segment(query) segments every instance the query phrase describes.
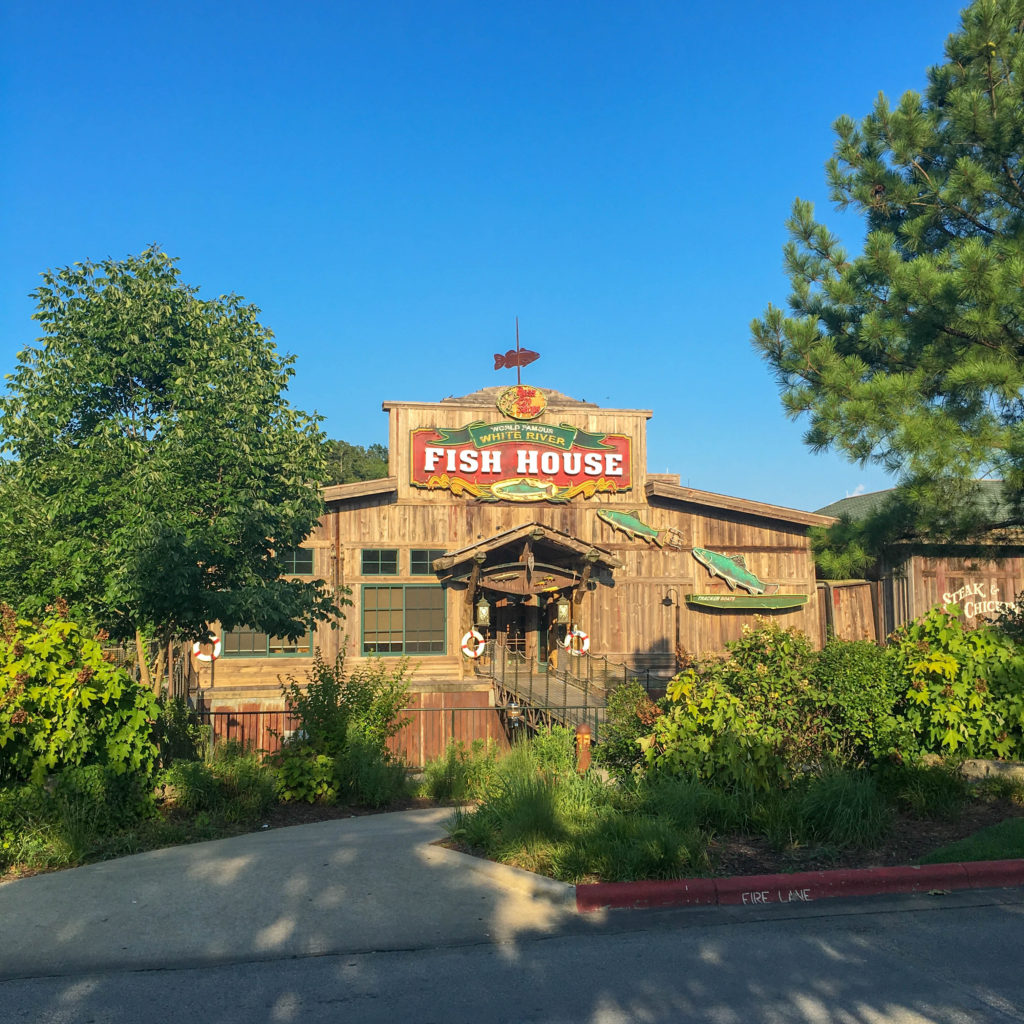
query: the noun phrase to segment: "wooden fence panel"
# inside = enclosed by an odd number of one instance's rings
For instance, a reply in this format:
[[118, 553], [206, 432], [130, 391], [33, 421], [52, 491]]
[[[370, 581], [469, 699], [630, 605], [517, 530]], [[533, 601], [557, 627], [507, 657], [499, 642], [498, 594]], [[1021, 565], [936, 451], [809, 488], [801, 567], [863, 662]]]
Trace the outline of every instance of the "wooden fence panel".
[[[475, 739], [492, 740], [503, 750], [508, 749], [508, 740], [503, 723], [496, 708], [492, 706], [490, 692], [455, 692], [450, 694], [440, 693], [411, 694], [409, 706], [401, 710], [400, 717], [409, 721], [388, 741], [388, 749], [410, 767], [419, 767], [443, 754], [451, 740], [465, 744], [467, 749]], [[203, 721], [211, 726], [214, 746], [230, 741], [249, 749], [269, 754], [280, 750], [281, 742], [299, 727], [299, 721], [287, 710], [265, 710], [254, 703], [235, 709], [218, 709], [200, 712]]]
[[847, 640], [860, 640], [867, 639], [878, 643], [880, 639], [876, 623], [874, 583], [859, 580], [817, 584], [822, 611], [819, 621], [822, 632], [823, 643], [830, 628], [836, 638]]

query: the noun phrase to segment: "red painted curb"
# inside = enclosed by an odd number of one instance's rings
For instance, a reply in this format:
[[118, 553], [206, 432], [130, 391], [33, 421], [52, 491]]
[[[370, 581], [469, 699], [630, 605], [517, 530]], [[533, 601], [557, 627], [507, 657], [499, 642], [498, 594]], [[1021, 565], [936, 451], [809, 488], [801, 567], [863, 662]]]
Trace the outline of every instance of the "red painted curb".
[[968, 874], [970, 888], [983, 888], [1015, 886], [1024, 884], [1024, 859], [1009, 859], [993, 861], [965, 862], [963, 866]]
[[716, 883], [714, 879], [697, 879], [583, 884], [576, 887], [577, 909], [583, 913], [606, 907], [642, 908], [664, 906], [713, 905], [717, 903]]
[[772, 903], [810, 902], [830, 898], [918, 892], [939, 889], [989, 888], [1024, 885], [1024, 859], [881, 868], [851, 869], [710, 879], [684, 879], [665, 881], [581, 884], [576, 887], [577, 910], [587, 912], [603, 908], [635, 908], [696, 905], [764, 905]]

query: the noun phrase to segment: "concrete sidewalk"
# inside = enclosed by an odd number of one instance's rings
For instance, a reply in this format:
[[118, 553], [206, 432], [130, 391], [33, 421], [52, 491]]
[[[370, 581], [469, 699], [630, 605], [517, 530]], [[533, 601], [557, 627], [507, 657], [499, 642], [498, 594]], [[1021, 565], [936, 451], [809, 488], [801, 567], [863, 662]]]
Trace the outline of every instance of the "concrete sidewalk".
[[575, 919], [575, 888], [431, 845], [443, 835], [450, 809], [430, 809], [365, 816], [260, 832], [234, 838], [162, 850], [0, 884], [0, 980], [116, 969], [165, 968], [335, 953], [409, 949], [485, 941], [508, 942], [520, 934], [551, 932]]

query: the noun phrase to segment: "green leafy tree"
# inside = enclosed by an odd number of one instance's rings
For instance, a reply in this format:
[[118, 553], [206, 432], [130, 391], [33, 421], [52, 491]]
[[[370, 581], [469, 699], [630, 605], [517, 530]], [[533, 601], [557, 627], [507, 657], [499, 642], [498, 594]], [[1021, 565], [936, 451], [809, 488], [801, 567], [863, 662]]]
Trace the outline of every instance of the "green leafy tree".
[[351, 444], [341, 440], [331, 440], [326, 443], [328, 447], [326, 475], [323, 483], [329, 485], [384, 478], [388, 475], [388, 450], [385, 445], [372, 444], [367, 447]]
[[1020, 154], [1024, 136], [1024, 1], [977, 0], [963, 12], [960, 30], [947, 39], [944, 63], [929, 69], [925, 93], [907, 92], [895, 107], [882, 94], [862, 122], [843, 115], [834, 124], [837, 142], [826, 172], [832, 200], [839, 210], [853, 210], [865, 220], [866, 235], [860, 256], [850, 256], [834, 233], [815, 219], [812, 203], [797, 199], [788, 226], [791, 238], [783, 251], [792, 288], [788, 313], [772, 305], [752, 326], [755, 344], [776, 374], [787, 413], [810, 418], [805, 440], [813, 450], [836, 449], [858, 462], [877, 462], [896, 475], [899, 485], [891, 508], [879, 510], [875, 534], [907, 529], [947, 537], [965, 536], [984, 525], [972, 481], [985, 476], [1003, 477], [1016, 501], [1024, 488], [1024, 170]]
[[206, 300], [182, 281], [174, 259], [152, 246], [140, 255], [44, 272], [34, 316], [44, 330], [37, 346], [24, 348], [0, 404], [0, 453], [9, 457], [0, 474], [0, 597], [30, 614], [64, 596], [75, 612], [119, 640], [135, 640], [145, 681], [159, 689], [160, 657], [151, 670], [146, 661], [147, 640], [202, 639], [213, 620], [228, 628], [244, 624], [292, 639], [337, 612], [335, 599], [321, 582], [283, 580], [283, 553], [306, 538], [320, 515], [325, 446], [316, 418], [292, 408], [284, 398], [294, 359], [278, 355], [271, 333], [257, 319], [259, 310], [234, 294]]

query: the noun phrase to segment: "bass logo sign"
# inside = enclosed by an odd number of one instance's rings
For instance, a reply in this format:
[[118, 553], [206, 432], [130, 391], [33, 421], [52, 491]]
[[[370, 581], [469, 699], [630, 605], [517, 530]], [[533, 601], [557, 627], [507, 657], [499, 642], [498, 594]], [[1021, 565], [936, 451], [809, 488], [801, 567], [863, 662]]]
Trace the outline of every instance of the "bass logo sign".
[[[497, 409], [505, 416], [517, 420], [533, 420], [540, 416], [547, 408], [547, 399], [543, 392], [536, 388], [519, 384], [505, 389], [499, 396], [496, 402]], [[521, 352], [536, 358], [536, 354], [522, 349]], [[513, 349], [507, 354], [511, 356], [517, 355]], [[496, 356], [496, 361], [502, 357]], [[505, 365], [515, 365], [510, 363]]]
[[482, 501], [565, 502], [580, 495], [586, 499], [598, 493], [611, 493], [632, 489], [631, 438], [624, 435], [592, 433], [563, 423], [558, 426], [510, 421], [492, 423], [474, 422], [460, 428], [424, 428], [411, 431], [411, 485], [427, 489], [444, 489]]

